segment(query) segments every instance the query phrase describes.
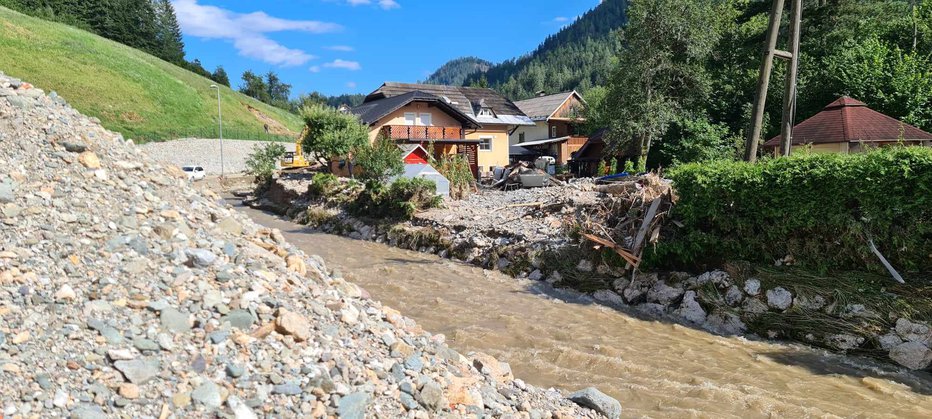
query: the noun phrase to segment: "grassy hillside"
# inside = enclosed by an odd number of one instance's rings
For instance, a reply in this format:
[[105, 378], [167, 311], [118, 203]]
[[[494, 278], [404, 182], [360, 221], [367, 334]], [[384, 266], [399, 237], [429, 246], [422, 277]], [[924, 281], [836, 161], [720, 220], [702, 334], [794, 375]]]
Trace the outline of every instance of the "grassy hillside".
[[[82, 113], [98, 117], [104, 126], [138, 142], [157, 141], [186, 136], [212, 137], [217, 135], [217, 106], [216, 91], [209, 88], [212, 81], [147, 54], [76, 28], [31, 17], [0, 7], [0, 71], [33, 84], [47, 91], [55, 91]], [[224, 131], [225, 138], [266, 139], [264, 124], [269, 124], [271, 133], [294, 137], [301, 127], [300, 117], [262, 103], [221, 85]]]

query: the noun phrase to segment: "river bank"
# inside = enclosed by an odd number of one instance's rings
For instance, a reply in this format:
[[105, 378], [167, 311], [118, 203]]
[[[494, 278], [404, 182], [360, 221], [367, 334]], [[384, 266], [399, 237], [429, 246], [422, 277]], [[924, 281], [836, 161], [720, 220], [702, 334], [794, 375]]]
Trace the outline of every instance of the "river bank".
[[486, 352], [509, 364], [516, 375], [537, 386], [571, 389], [593, 384], [623, 404], [625, 418], [682, 418], [864, 417], [875, 418], [928, 417], [932, 412], [932, 378], [927, 373], [906, 371], [867, 359], [837, 355], [803, 346], [713, 335], [642, 314], [632, 307], [601, 303], [587, 294], [556, 288], [544, 282], [513, 278], [503, 273], [432, 255], [369, 241], [356, 240], [328, 234], [259, 210], [238, 208], [262, 226], [280, 229], [287, 240], [307, 252], [323, 256], [346, 280], [358, 284], [374, 297], [402, 310], [426, 328], [444, 335], [449, 345], [462, 353]]
[[0, 276], [0, 416], [12, 418], [65, 417], [84, 419], [127, 417], [340, 418], [522, 417], [573, 418], [619, 417], [619, 403], [590, 387], [572, 395], [535, 387], [515, 378], [507, 365], [483, 353], [462, 354], [449, 347], [442, 336], [429, 333], [410, 318], [372, 298], [357, 285], [333, 274], [324, 261], [290, 244], [278, 231], [260, 226], [228, 206], [203, 181], [192, 184], [178, 167], [155, 162], [139, 147], [68, 106], [65, 99], [0, 74]]
[[839, 352], [873, 357], [916, 370], [928, 369], [932, 361], [932, 332], [927, 323], [932, 318], [931, 289], [923, 284], [898, 286], [887, 278], [863, 273], [822, 276], [791, 267], [768, 268], [737, 264], [701, 274], [678, 272], [641, 273], [631, 276], [605, 258], [605, 253], [579, 244], [569, 228], [579, 218], [587, 217], [604, 197], [587, 181], [565, 187], [512, 191], [485, 191], [461, 201], [448, 202], [446, 207], [422, 212], [409, 221], [392, 221], [353, 216], [333, 197], [314, 197], [308, 191], [310, 178], [303, 175], [279, 177], [260, 197], [246, 200], [256, 207], [277, 212], [322, 231], [437, 255], [523, 278], [588, 292], [596, 300], [635, 309], [648, 315], [718, 334], [795, 341]]

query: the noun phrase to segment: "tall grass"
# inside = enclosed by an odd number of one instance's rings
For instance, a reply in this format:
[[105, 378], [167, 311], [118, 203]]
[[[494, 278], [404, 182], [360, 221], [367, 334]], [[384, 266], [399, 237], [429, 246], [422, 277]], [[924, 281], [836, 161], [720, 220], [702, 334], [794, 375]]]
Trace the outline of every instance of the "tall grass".
[[[177, 137], [182, 133], [209, 130], [217, 126], [217, 92], [210, 88], [212, 81], [140, 51], [72, 27], [31, 17], [0, 7], [0, 71], [33, 84], [47, 91], [55, 91], [82, 113], [99, 118], [104, 126], [139, 142], [160, 141]], [[247, 105], [296, 134], [301, 129], [301, 121], [296, 115], [264, 104], [221, 85], [221, 104], [223, 111], [224, 133], [226, 138], [265, 139], [264, 122], [249, 109]]]

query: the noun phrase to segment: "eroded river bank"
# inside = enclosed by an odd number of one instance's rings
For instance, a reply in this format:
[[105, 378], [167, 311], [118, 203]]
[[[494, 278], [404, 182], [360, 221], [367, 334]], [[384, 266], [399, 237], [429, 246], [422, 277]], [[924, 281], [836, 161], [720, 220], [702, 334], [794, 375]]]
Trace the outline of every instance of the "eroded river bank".
[[281, 230], [288, 240], [310, 254], [318, 254], [350, 280], [368, 290], [373, 297], [401, 311], [432, 332], [446, 334], [449, 344], [461, 352], [483, 351], [511, 364], [516, 376], [533, 384], [570, 390], [593, 385], [622, 402], [625, 417], [932, 417], [932, 376], [922, 372], [909, 372], [861, 358], [849, 358], [803, 347], [717, 336], [673, 324], [641, 319], [632, 314], [595, 304], [592, 300], [575, 293], [554, 290], [545, 283], [515, 279], [503, 274], [421, 253], [398, 249], [382, 244], [317, 233], [302, 226], [259, 211], [236, 206], [260, 224]]

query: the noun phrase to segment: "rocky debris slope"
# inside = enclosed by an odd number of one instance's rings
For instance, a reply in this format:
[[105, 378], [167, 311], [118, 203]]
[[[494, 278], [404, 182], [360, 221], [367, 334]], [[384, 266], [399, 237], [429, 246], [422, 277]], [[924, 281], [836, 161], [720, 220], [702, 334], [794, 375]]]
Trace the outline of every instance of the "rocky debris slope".
[[[68, 416], [75, 418], [124, 417], [367, 417], [597, 417], [596, 411], [585, 409], [553, 390], [536, 389], [512, 377], [508, 365], [481, 354], [462, 355], [445, 346], [443, 335], [429, 335], [401, 314], [370, 299], [365, 290], [328, 273], [321, 259], [308, 257], [287, 243], [279, 232], [261, 228], [219, 202], [218, 196], [199, 193], [188, 185], [179, 170], [151, 162], [136, 146], [68, 107], [62, 99], [0, 74], [0, 335], [0, 407], [5, 417]], [[574, 395], [573, 400], [618, 416], [617, 402], [602, 399], [597, 390]]]

